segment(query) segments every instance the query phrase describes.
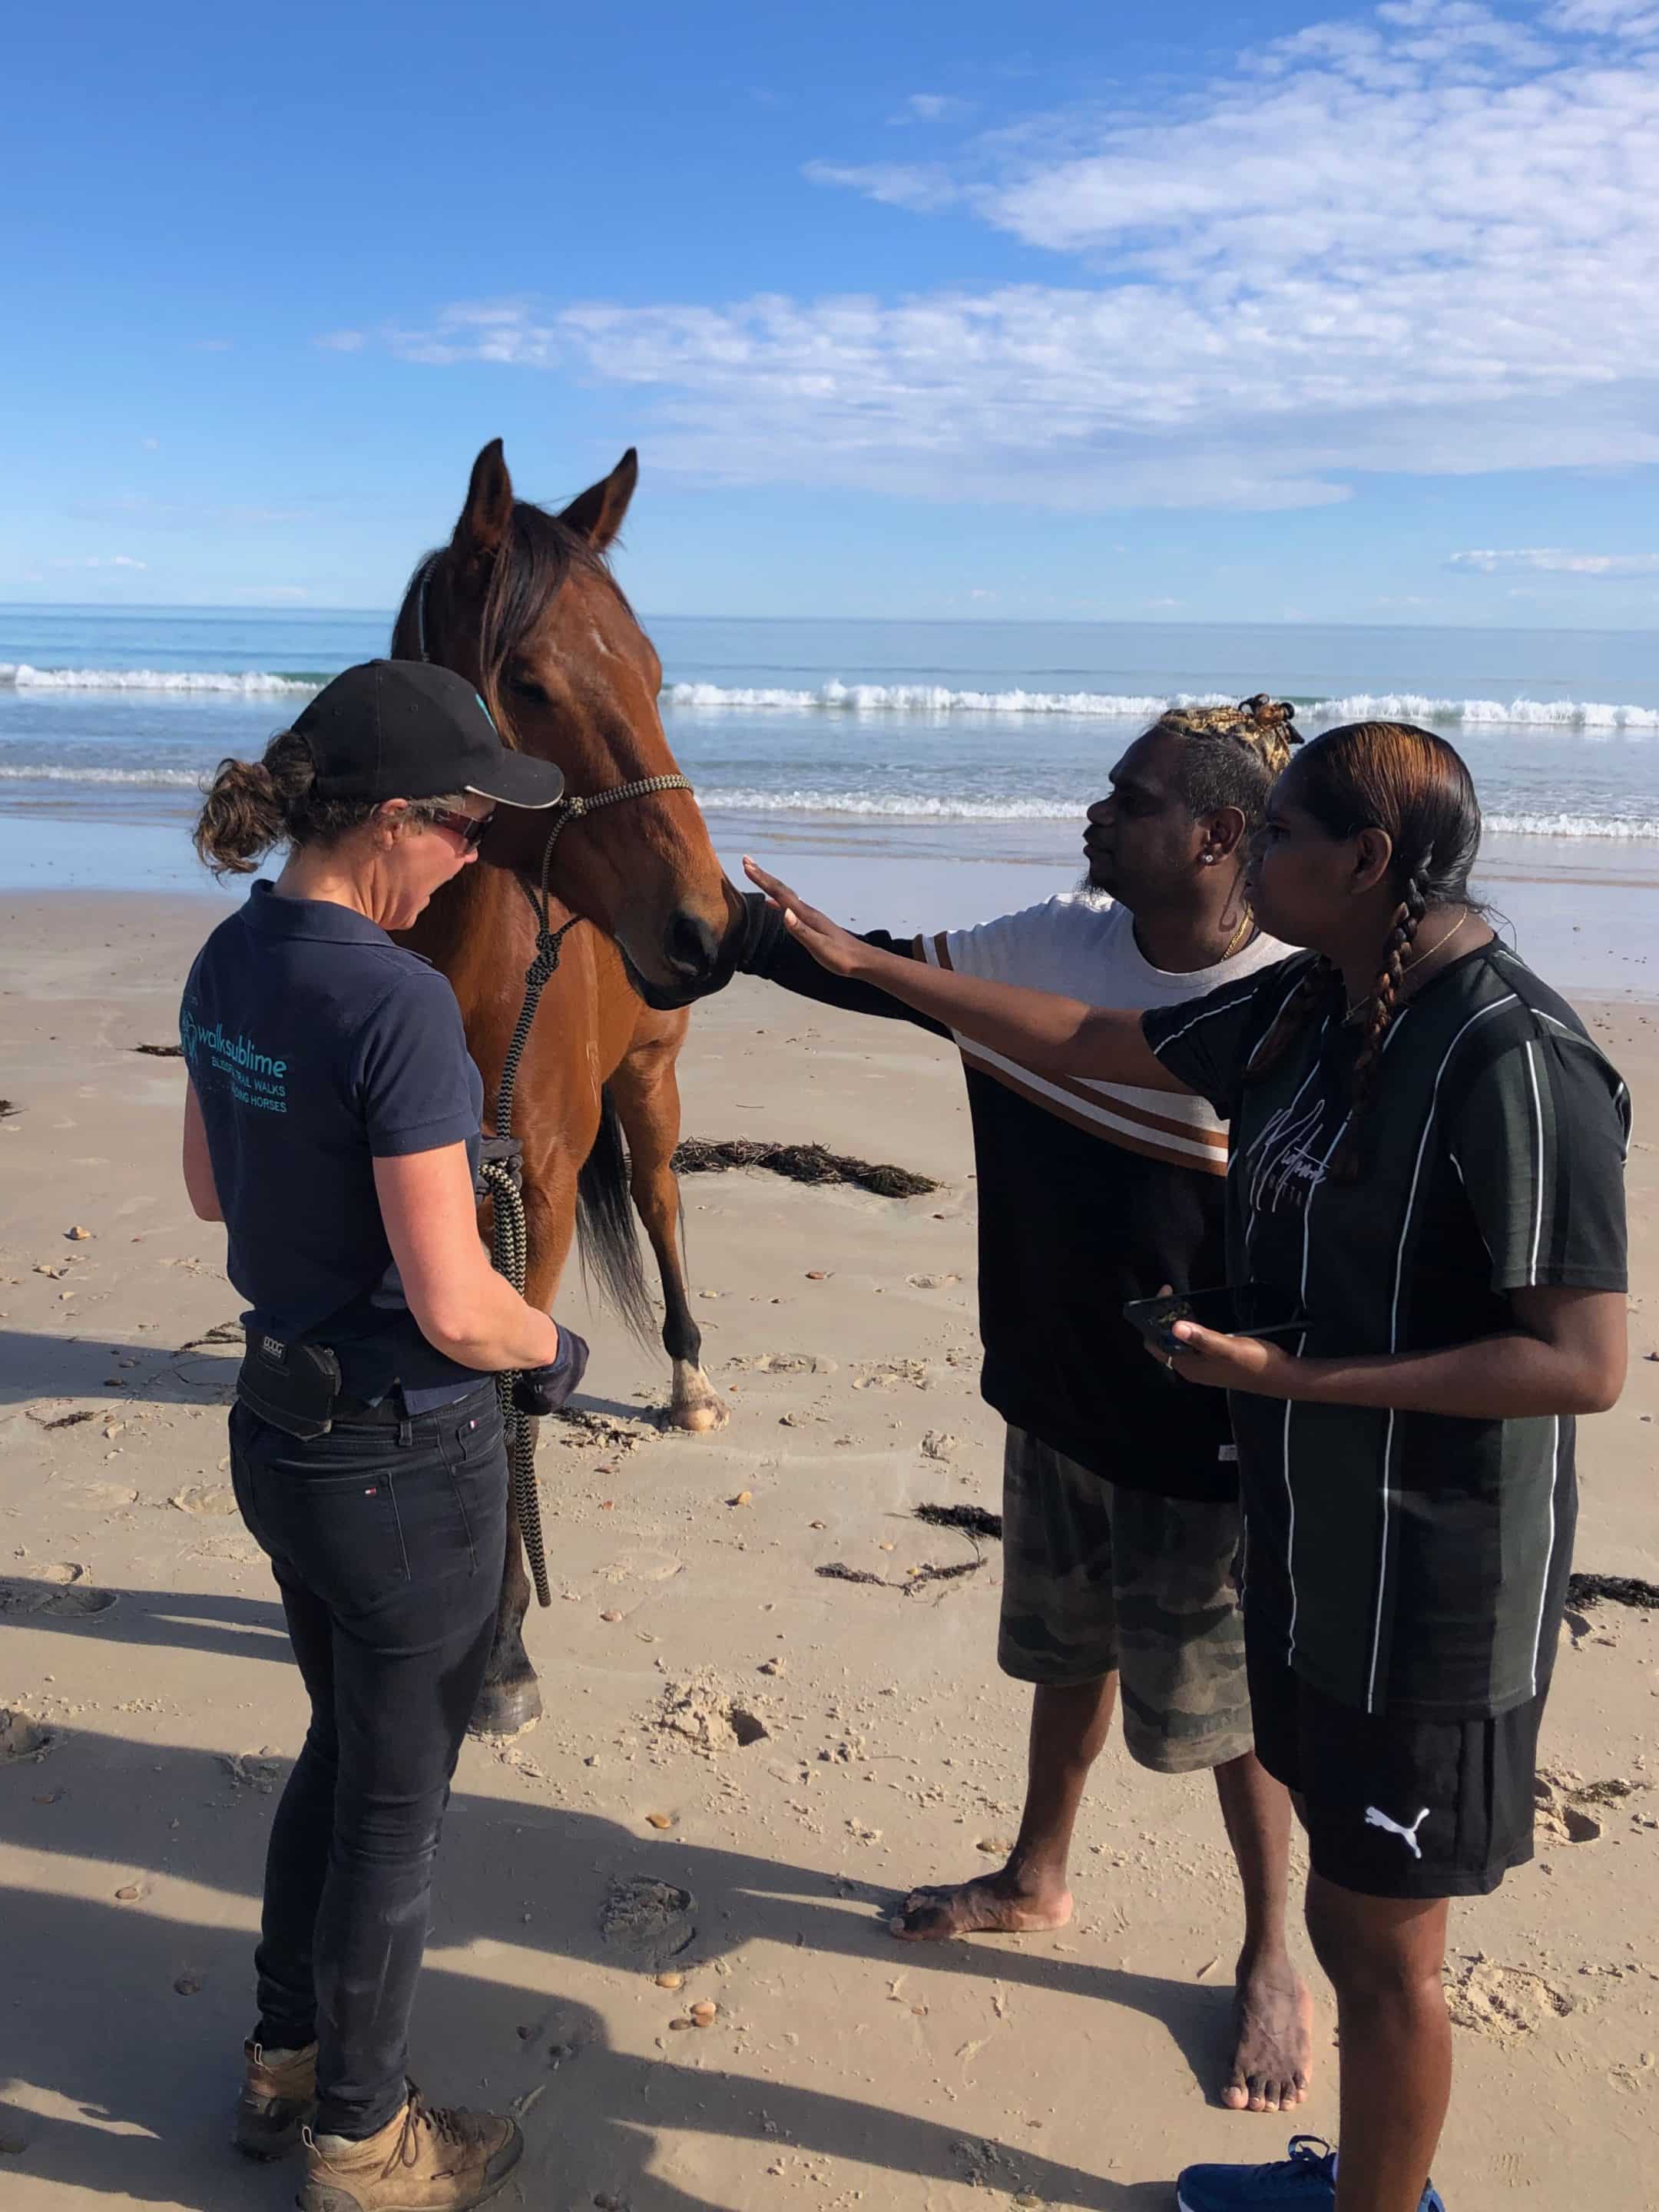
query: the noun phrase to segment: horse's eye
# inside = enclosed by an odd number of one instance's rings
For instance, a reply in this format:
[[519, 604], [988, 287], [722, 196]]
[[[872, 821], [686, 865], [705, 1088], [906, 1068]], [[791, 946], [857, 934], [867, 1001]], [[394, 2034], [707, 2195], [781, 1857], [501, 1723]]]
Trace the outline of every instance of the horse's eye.
[[516, 674], [508, 678], [508, 687], [514, 695], [527, 701], [543, 704], [547, 703], [548, 696], [544, 686], [528, 675]]

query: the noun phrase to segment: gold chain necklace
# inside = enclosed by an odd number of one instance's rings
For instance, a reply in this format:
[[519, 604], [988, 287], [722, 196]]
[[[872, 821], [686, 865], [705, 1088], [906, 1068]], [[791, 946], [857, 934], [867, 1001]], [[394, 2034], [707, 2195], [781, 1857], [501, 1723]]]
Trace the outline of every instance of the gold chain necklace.
[[[1474, 909], [1466, 908], [1462, 919], [1432, 945], [1401, 963], [1402, 979], [1407, 973], [1440, 951], [1453, 940], [1474, 917]], [[1344, 1017], [1344, 1026], [1357, 1024], [1367, 1012], [1370, 1001], [1365, 1001], [1358, 1006], [1350, 1005]]]
[[1255, 924], [1254, 914], [1247, 903], [1239, 925], [1226, 946], [1221, 957], [1223, 963], [1235, 956], [1249, 939], [1255, 931]]
[[1440, 951], [1455, 939], [1473, 918], [1473, 909], [1466, 908], [1461, 920], [1433, 945], [1420, 952], [1415, 953], [1412, 958], [1401, 963], [1402, 975], [1407, 971]]

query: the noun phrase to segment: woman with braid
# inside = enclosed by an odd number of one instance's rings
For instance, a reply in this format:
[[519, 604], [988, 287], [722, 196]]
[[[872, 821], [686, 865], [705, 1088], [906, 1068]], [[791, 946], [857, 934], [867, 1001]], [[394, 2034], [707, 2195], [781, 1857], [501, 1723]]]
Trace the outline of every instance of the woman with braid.
[[1575, 1516], [1574, 1418], [1614, 1403], [1626, 1367], [1625, 1086], [1565, 1003], [1496, 940], [1468, 890], [1481, 825], [1468, 769], [1443, 739], [1400, 723], [1337, 728], [1304, 747], [1275, 784], [1252, 872], [1260, 927], [1304, 951], [1174, 1009], [1117, 1012], [876, 954], [753, 868], [795, 936], [832, 972], [864, 977], [983, 1046], [1038, 1070], [1205, 1097], [1229, 1125], [1228, 1280], [1256, 1285], [1303, 1317], [1285, 1337], [1223, 1334], [1181, 1320], [1158, 1357], [1190, 1385], [1230, 1391], [1248, 1529], [1245, 1636], [1258, 1759], [1295, 1794], [1310, 1841], [1308, 1930], [1338, 1999], [1342, 2154], [1305, 2136], [1274, 2166], [1189, 2166], [1178, 2183], [1182, 2212], [1443, 2212], [1427, 2176], [1450, 2092], [1450, 2033], [1441, 1984], [1449, 1899], [1487, 1893], [1531, 1855], [1535, 1748], [1566, 1589]]

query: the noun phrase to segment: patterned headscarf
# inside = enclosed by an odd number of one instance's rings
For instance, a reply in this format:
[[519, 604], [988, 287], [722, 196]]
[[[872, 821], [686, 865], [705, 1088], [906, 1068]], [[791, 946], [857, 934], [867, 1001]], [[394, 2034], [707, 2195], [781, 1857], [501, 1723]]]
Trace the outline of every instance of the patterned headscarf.
[[1293, 727], [1294, 704], [1273, 701], [1269, 695], [1261, 693], [1234, 706], [1170, 708], [1160, 717], [1157, 726], [1188, 738], [1213, 739], [1230, 738], [1257, 756], [1272, 776], [1276, 777], [1288, 763], [1292, 748], [1303, 742], [1302, 734]]

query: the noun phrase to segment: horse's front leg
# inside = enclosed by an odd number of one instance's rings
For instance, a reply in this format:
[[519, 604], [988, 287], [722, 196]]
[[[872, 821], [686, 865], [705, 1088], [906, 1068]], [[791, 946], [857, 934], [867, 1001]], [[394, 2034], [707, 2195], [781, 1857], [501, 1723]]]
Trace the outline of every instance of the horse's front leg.
[[[494, 1642], [470, 1728], [475, 1735], [512, 1735], [530, 1728], [540, 1717], [543, 1708], [538, 1680], [523, 1641], [523, 1626], [531, 1602], [532, 1587], [522, 1537], [515, 1516], [509, 1513], [505, 1567]], [[526, 1222], [532, 1260], [526, 1295], [531, 1304], [550, 1308], [568, 1248], [574, 1218], [574, 1177], [550, 1163], [535, 1179], [527, 1161], [525, 1189]]]
[[678, 1182], [672, 1164], [680, 1132], [680, 1105], [674, 1064], [689, 1025], [689, 1012], [644, 1015], [632, 1046], [611, 1077], [610, 1087], [629, 1146], [631, 1194], [656, 1257], [665, 1301], [663, 1344], [672, 1363], [671, 1425], [696, 1434], [724, 1427], [730, 1415], [702, 1366], [702, 1338], [690, 1310], [681, 1243], [681, 1209]]

